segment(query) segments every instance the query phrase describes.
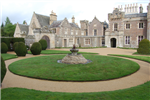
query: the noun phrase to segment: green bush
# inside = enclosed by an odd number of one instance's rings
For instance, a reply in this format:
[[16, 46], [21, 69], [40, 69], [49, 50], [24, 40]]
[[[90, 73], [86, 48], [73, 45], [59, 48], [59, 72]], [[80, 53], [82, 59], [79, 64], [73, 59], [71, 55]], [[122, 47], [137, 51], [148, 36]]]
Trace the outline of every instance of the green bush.
[[42, 39], [38, 42], [41, 44], [42, 48], [42, 50], [46, 50], [47, 46], [47, 41], [43, 39]]
[[13, 45], [13, 49], [15, 52], [15, 47], [17, 46], [19, 42], [15, 42]]
[[1, 38], [1, 43], [4, 42], [7, 46], [9, 51], [10, 49], [10, 38]]
[[150, 41], [146, 39], [143, 39], [139, 44], [139, 48], [137, 50], [138, 53], [141, 54], [150, 54]]
[[24, 38], [13, 38], [10, 37], [6, 38], [1, 38], [1, 42], [3, 42], [7, 44], [9, 52], [11, 50], [10, 43], [14, 44], [16, 42], [21, 42], [25, 43], [25, 42]]
[[3, 41], [1, 44], [1, 53], [7, 53], [8, 49], [8, 47]]
[[19, 42], [17, 46], [15, 47], [15, 51], [18, 57], [19, 56], [26, 56], [27, 50], [25, 44], [23, 42]]
[[6, 68], [5, 63], [2, 57], [1, 55], [1, 84], [3, 80], [6, 73]]
[[31, 51], [33, 55], [39, 55], [41, 53], [42, 47], [40, 43], [38, 42], [34, 42], [31, 47], [30, 50]]

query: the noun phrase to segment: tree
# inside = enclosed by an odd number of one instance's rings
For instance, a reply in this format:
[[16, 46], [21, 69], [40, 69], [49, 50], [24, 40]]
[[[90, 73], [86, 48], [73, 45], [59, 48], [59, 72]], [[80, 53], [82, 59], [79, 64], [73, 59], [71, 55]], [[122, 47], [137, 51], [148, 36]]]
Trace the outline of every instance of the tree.
[[6, 26], [10, 24], [12, 24], [7, 16], [5, 23], [5, 27]]
[[26, 24], [26, 21], [24, 19], [23, 24]]
[[16, 26], [17, 25], [9, 24], [7, 25], [6, 25], [4, 30], [5, 36], [13, 37]]
[[4, 24], [2, 22], [1, 28], [5, 27], [4, 26]]
[[1, 29], [1, 36], [5, 36], [4, 28], [5, 28], [3, 23], [2, 22]]

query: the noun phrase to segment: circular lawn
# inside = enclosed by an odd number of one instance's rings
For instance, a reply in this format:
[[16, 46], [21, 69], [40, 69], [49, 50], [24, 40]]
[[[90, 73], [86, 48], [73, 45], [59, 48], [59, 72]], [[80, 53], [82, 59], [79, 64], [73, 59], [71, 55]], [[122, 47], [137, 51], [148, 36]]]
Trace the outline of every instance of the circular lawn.
[[75, 64], [77, 65], [69, 64], [57, 63], [57, 60], [59, 60], [63, 59], [66, 55], [51, 55], [47, 56], [41, 56], [29, 58], [17, 61], [9, 65], [9, 70], [13, 73], [24, 76], [40, 79], [52, 80], [59, 81], [83, 81], [81, 82], [88, 81], [95, 81], [108, 80], [123, 77], [131, 74], [137, 71], [140, 67], [137, 63], [126, 59], [119, 58], [106, 56], [94, 55], [83, 55], [85, 58], [90, 60], [93, 62], [86, 64]]

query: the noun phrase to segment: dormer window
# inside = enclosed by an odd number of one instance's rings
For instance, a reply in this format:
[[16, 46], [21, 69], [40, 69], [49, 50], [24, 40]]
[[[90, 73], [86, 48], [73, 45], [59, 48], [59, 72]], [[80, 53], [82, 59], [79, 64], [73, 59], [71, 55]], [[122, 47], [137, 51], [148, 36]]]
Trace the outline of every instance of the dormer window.
[[118, 31], [118, 24], [116, 22], [114, 25], [114, 31]]

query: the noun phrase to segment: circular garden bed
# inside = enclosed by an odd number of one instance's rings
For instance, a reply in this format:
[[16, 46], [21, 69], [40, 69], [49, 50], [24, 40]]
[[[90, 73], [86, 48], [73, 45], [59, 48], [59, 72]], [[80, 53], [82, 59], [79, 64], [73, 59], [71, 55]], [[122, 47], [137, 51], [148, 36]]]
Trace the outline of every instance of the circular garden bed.
[[34, 78], [50, 80], [61, 81], [83, 81], [81, 82], [88, 81], [95, 81], [108, 80], [123, 77], [131, 74], [137, 71], [140, 67], [137, 63], [132, 61], [120, 58], [106, 56], [92, 55], [83, 55], [85, 58], [90, 60], [93, 62], [86, 64], [75, 64], [77, 65], [69, 64], [57, 63], [57, 60], [62, 60], [65, 55], [51, 55], [49, 56], [41, 56], [29, 58], [17, 61], [9, 65], [9, 70], [14, 73], [20, 75]]

